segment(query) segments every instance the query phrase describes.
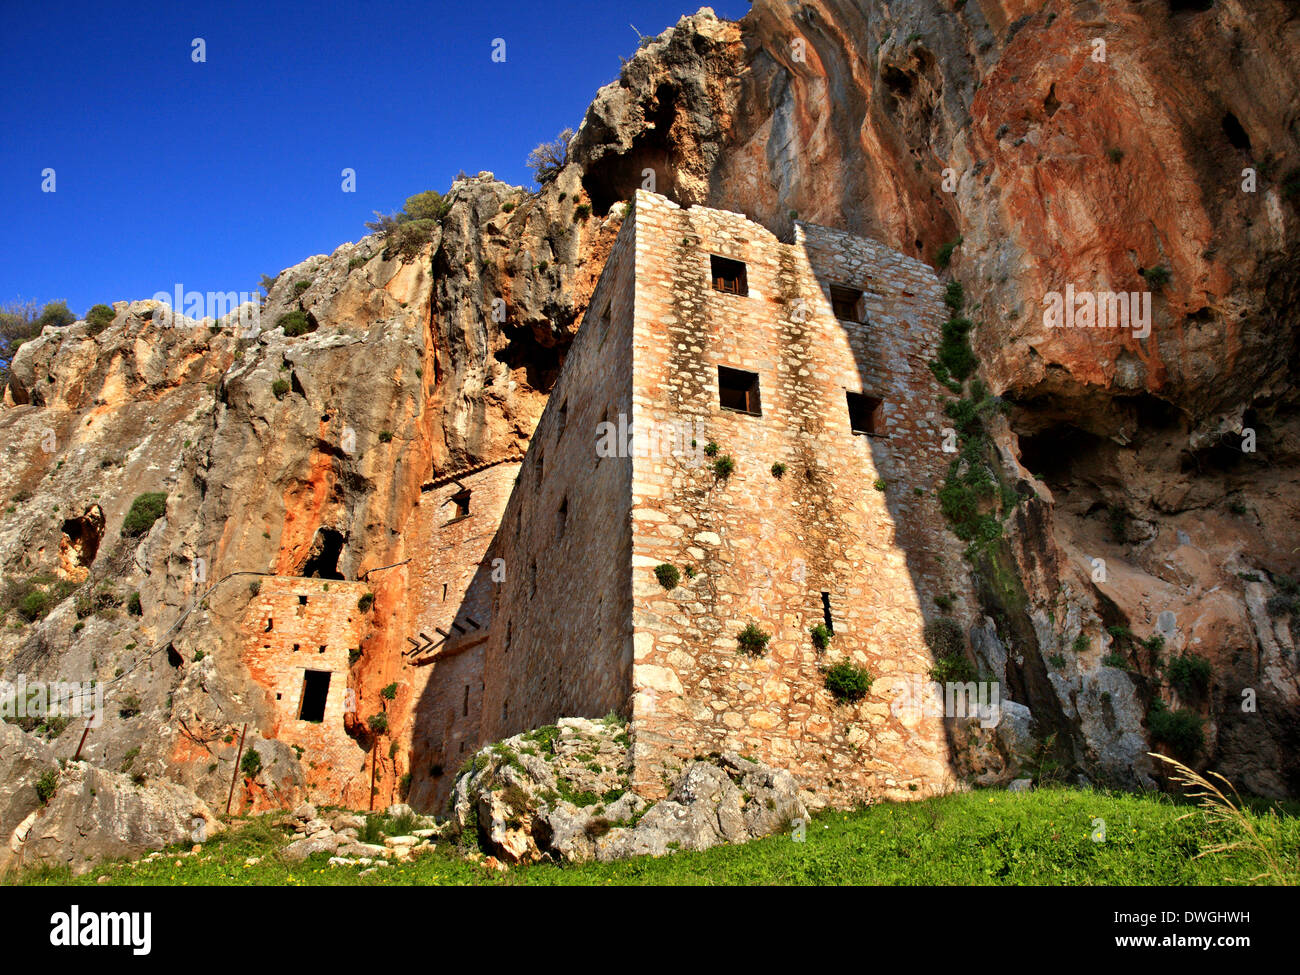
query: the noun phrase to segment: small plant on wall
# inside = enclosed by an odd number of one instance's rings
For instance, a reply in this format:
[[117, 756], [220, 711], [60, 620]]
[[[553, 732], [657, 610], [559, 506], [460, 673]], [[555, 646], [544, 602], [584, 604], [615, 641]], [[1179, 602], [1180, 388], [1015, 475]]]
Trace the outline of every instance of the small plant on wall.
[[824, 675], [825, 686], [839, 702], [854, 702], [860, 700], [869, 692], [874, 679], [867, 669], [848, 661], [841, 661], [828, 668]]
[[810, 635], [813, 643], [818, 651], [825, 651], [829, 645], [834, 634], [824, 623], [818, 623], [810, 629]]
[[680, 572], [676, 567], [670, 564], [661, 564], [655, 567], [654, 571], [656, 578], [662, 587], [666, 590], [671, 590], [677, 587], [680, 581]]
[[735, 471], [735, 461], [728, 455], [724, 455], [715, 459], [713, 463], [713, 469], [716, 476], [721, 479], [729, 476]]
[[771, 635], [753, 623], [749, 623], [736, 635], [740, 651], [750, 656], [757, 657], [765, 655]]
[[786, 464], [779, 462], [774, 462], [770, 468], [772, 476], [779, 479], [784, 476], [788, 469]]

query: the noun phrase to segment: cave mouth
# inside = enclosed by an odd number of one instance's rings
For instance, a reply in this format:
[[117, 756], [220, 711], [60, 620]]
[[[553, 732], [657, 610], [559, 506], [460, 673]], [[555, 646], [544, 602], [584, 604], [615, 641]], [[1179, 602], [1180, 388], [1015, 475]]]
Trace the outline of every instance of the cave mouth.
[[1054, 491], [1072, 481], [1072, 468], [1074, 460], [1093, 452], [1101, 442], [1097, 436], [1067, 424], [1059, 424], [1031, 434], [1019, 434], [1019, 460], [1022, 466]]
[[98, 504], [91, 504], [81, 516], [64, 520], [61, 527], [62, 537], [60, 544], [60, 560], [65, 571], [73, 571], [89, 568], [96, 556], [104, 533], [105, 519], [103, 512]]
[[301, 577], [341, 580], [345, 578], [338, 566], [344, 543], [344, 535], [337, 529], [322, 527], [317, 532], [307, 556], [298, 573]]
[[658, 193], [679, 204], [675, 178], [674, 153], [670, 134], [677, 117], [677, 105], [681, 94], [674, 85], [665, 83], [657, 87], [652, 105], [646, 109], [644, 129], [632, 139], [629, 149], [619, 154], [609, 152], [587, 166], [582, 174], [582, 184], [596, 216], [605, 216], [617, 202], [634, 199], [636, 190], [643, 187]]
[[531, 328], [504, 323], [501, 330], [507, 341], [507, 345], [493, 353], [495, 358], [513, 372], [521, 368], [525, 370], [525, 382], [531, 389], [546, 393], [551, 390], [558, 379], [568, 344], [544, 346]]

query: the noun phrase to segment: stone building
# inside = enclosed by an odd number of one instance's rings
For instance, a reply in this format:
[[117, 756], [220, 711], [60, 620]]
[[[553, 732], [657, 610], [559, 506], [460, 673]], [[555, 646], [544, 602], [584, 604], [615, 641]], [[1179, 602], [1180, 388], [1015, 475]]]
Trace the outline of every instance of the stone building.
[[[929, 267], [870, 240], [797, 221], [787, 243], [739, 214], [677, 204], [641, 191], [627, 215], [515, 482], [495, 537], [465, 590], [464, 610], [476, 624], [449, 633], [437, 656], [461, 660], [454, 687], [429, 680], [418, 708], [445, 724], [428, 733], [423, 757], [411, 757], [416, 793], [438, 799], [450, 787], [449, 741], [485, 743], [569, 715], [599, 716], [615, 710], [629, 717], [635, 788], [659, 796], [681, 762], [729, 748], [792, 771], [808, 788], [841, 796], [919, 797], [953, 782], [942, 718], [890, 707], [907, 686], [923, 681], [934, 663], [921, 634], [936, 595], [962, 592], [960, 544], [945, 531], [935, 492], [946, 468], [940, 389], [928, 369], [945, 315], [939, 282]], [[853, 661], [875, 677], [869, 694], [857, 702], [840, 702], [826, 689], [824, 671], [835, 661]], [[736, 635], [750, 623], [770, 635], [764, 654], [741, 653]], [[823, 650], [809, 634], [820, 623], [834, 634]], [[472, 677], [481, 677], [474, 708]]]

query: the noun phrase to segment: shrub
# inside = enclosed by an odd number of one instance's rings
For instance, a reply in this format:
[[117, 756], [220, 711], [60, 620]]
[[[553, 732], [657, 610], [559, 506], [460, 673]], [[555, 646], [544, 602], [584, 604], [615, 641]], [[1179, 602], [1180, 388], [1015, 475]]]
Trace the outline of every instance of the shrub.
[[655, 567], [654, 572], [656, 578], [662, 587], [666, 590], [672, 590], [680, 583], [680, 575], [679, 571], [674, 565], [664, 563]]
[[1157, 699], [1152, 705], [1147, 717], [1148, 724], [1153, 740], [1166, 744], [1179, 756], [1189, 758], [1202, 748], [1204, 741], [1202, 719], [1194, 712], [1184, 708], [1171, 712], [1164, 703]]
[[1082, 632], [1077, 635], [1072, 643], [1071, 649], [1074, 653], [1079, 654], [1086, 652], [1089, 648], [1089, 642], [1087, 636]]
[[388, 443], [392, 441], [394, 435], [392, 431], [384, 430], [378, 434], [378, 438], [381, 443]]
[[713, 441], [709, 441], [704, 448], [705, 455], [711, 458], [717, 456], [720, 451], [719, 445]]
[[774, 462], [771, 466], [770, 470], [772, 475], [778, 479], [784, 476], [788, 469], [784, 463], [778, 462]]
[[48, 769], [38, 778], [34, 785], [39, 800], [42, 805], [47, 805], [57, 791], [58, 773], [57, 769]]
[[348, 270], [351, 271], [358, 269], [368, 263], [369, 258], [365, 256], [358, 256], [351, 258], [348, 264]]
[[566, 128], [560, 132], [555, 140], [537, 145], [529, 154], [527, 164], [533, 171], [536, 182], [543, 186], [553, 182], [568, 163], [568, 146], [575, 133], [571, 128]]
[[358, 660], [360, 660], [363, 655], [362, 651], [358, 648], [349, 648], [348, 655], [349, 653], [349, 666], [355, 665]]
[[119, 710], [119, 715], [123, 718], [130, 718], [141, 714], [141, 702], [138, 696], [134, 695], [127, 695], [122, 700]]
[[391, 701], [395, 700], [398, 689], [398, 684], [394, 682], [386, 686], [381, 690], [380, 695], [384, 700]]
[[246, 779], [255, 779], [262, 769], [262, 761], [259, 752], [254, 748], [250, 746], [243, 756], [240, 763], [240, 769]]
[[1125, 670], [1131, 669], [1128, 659], [1121, 653], [1117, 651], [1112, 651], [1103, 657], [1102, 662], [1103, 665]]
[[439, 220], [427, 219], [419, 219], [401, 223], [385, 235], [385, 245], [383, 256], [385, 260], [398, 259], [403, 265], [414, 261], [425, 246], [431, 242], [440, 225]]
[[386, 733], [388, 729], [388, 717], [386, 713], [381, 712], [370, 716], [367, 720], [367, 724], [373, 734], [380, 735]]
[[880, 493], [886, 491], [888, 485], [886, 480], [878, 478], [873, 483], [873, 488]]
[[310, 288], [313, 282], [310, 279], [297, 281], [294, 285], [293, 292], [296, 297], [300, 295]]
[[824, 623], [818, 623], [810, 629], [810, 636], [814, 645], [818, 651], [823, 651], [827, 649], [834, 634]]
[[725, 478], [731, 475], [735, 469], [735, 461], [728, 455], [724, 455], [715, 459], [713, 465], [713, 470], [717, 478]]
[[276, 399], [281, 399], [288, 394], [291, 388], [291, 384], [289, 380], [282, 378], [278, 378], [272, 382], [271, 390]]
[[1112, 163], [1117, 164], [1121, 162], [1125, 154], [1123, 150], [1117, 147], [1112, 147], [1107, 150], [1107, 155]]
[[158, 519], [165, 515], [167, 496], [166, 492], [149, 492], [138, 495], [134, 500], [123, 521], [122, 534], [131, 537], [137, 537], [146, 533]]
[[585, 220], [591, 215], [592, 209], [590, 204], [584, 203], [575, 207], [575, 219], [580, 220]]
[[104, 304], [95, 304], [87, 313], [86, 318], [89, 334], [96, 335], [111, 325], [117, 315], [113, 308]]
[[358, 610], [364, 613], [370, 611], [375, 601], [375, 597], [373, 593], [367, 592], [360, 597], [357, 604]]
[[841, 661], [828, 668], [824, 675], [824, 685], [839, 702], [850, 702], [860, 700], [869, 692], [874, 679], [867, 669], [847, 661]]
[[138, 616], [142, 616], [142, 606], [139, 592], [134, 592], [128, 597], [127, 604], [127, 610], [130, 615]]
[[961, 310], [964, 304], [964, 292], [963, 285], [958, 281], [951, 281], [946, 287], [944, 298], [945, 304], [955, 313]]
[[965, 656], [958, 654], [950, 654], [940, 658], [931, 669], [929, 673], [931, 680], [945, 684], [951, 682], [964, 683], [976, 680], [977, 676], [975, 667]]
[[1212, 671], [1210, 663], [1200, 656], [1184, 652], [1170, 661], [1168, 672], [1169, 684], [1185, 696], [1205, 693], [1209, 687]]
[[1144, 278], [1149, 287], [1159, 288], [1168, 283], [1171, 278], [1171, 273], [1169, 269], [1162, 265], [1158, 265], [1151, 268], [1139, 270], [1139, 274]]
[[936, 255], [936, 263], [941, 269], [945, 269], [949, 266], [954, 250], [963, 243], [963, 238], [959, 235], [956, 239], [941, 246]]
[[63, 327], [71, 324], [76, 321], [76, 317], [67, 306], [66, 301], [51, 301], [44, 306], [36, 322], [38, 332], [48, 326]]
[[945, 594], [933, 596], [933, 600], [936, 606], [941, 612], [946, 613], [950, 612], [954, 605], [954, 596]]
[[940, 617], [926, 623], [923, 629], [923, 638], [937, 661], [947, 657], [964, 655], [965, 639], [961, 626], [955, 621], [946, 617]]
[[33, 589], [20, 598], [16, 608], [19, 615], [29, 622], [34, 622], [44, 617], [51, 610], [50, 597], [47, 592], [37, 589]]
[[747, 624], [737, 635], [737, 639], [740, 651], [754, 657], [763, 656], [766, 652], [771, 635], [752, 622]]
[[296, 309], [279, 317], [275, 326], [282, 329], [287, 337], [296, 337], [307, 333], [312, 330], [306, 313], [300, 309]]

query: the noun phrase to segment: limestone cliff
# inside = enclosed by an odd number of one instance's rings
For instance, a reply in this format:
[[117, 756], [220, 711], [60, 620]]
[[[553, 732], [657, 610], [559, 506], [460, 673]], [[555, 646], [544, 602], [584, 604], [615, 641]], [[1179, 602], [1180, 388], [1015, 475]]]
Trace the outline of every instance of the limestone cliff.
[[[1007, 407], [993, 429], [1004, 478], [1025, 496], [1001, 541], [972, 565], [979, 604], [957, 606], [981, 669], [1000, 678], [1068, 766], [1096, 781], [1151, 782], [1149, 713], [1157, 699], [1207, 720], [1198, 759], [1263, 795], [1300, 793], [1300, 695], [1293, 618], [1297, 556], [1296, 292], [1300, 156], [1295, 105], [1300, 58], [1300, 14], [1287, 2], [940, 0], [760, 0], [740, 23], [702, 11], [642, 44], [615, 82], [598, 91], [558, 178], [533, 194], [482, 174], [452, 184], [447, 215], [415, 261], [389, 257], [373, 235], [282, 271], [260, 310], [260, 332], [223, 322], [163, 321], [153, 302], [119, 303], [111, 326], [55, 328], [21, 348], [0, 415], [0, 570], [46, 594], [53, 611], [9, 615], [0, 643], [4, 675], [101, 681], [110, 688], [108, 719], [87, 737], [82, 756], [98, 766], [187, 785], [214, 808], [224, 808], [244, 723], [263, 766], [236, 790], [235, 809], [288, 803], [323, 775], [355, 806], [399, 790], [400, 756], [325, 771], [269, 735], [269, 701], [231, 649], [262, 573], [352, 580], [419, 555], [424, 541], [405, 529], [424, 486], [439, 475], [516, 455], [526, 446], [632, 192], [648, 180], [673, 200], [738, 210], [783, 234], [792, 216], [869, 235], [927, 261], [947, 251], [947, 273], [964, 285], [984, 380]], [[349, 681], [362, 715], [379, 711], [415, 614], [395, 590], [380, 590]], [[1152, 332], [1045, 328], [1042, 296], [1065, 289], [1154, 292]], [[122, 532], [133, 498], [164, 491], [166, 514], [139, 536]], [[1209, 683], [1172, 685], [1165, 667], [1187, 651], [1211, 663]], [[60, 758], [79, 751], [81, 726], [42, 726]], [[275, 323], [300, 310], [310, 331], [289, 337]], [[392, 724], [411, 720], [399, 697]]]

